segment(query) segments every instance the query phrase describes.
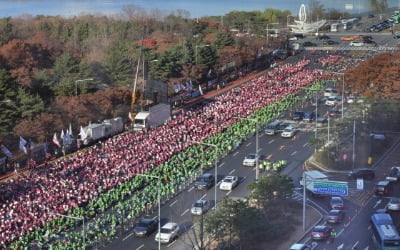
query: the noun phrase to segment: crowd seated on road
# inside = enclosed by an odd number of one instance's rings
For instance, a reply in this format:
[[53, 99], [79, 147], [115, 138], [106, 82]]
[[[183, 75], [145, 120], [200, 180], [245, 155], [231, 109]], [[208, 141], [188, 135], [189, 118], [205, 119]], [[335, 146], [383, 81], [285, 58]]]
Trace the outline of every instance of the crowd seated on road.
[[[43, 227], [47, 222], [57, 217], [53, 214], [66, 214], [71, 208], [85, 206], [90, 201], [98, 198], [100, 194], [112, 189], [136, 176], [156, 167], [174, 155], [203, 140], [219, 133], [242, 118], [250, 115], [257, 110], [281, 99], [286, 95], [299, 92], [303, 88], [316, 81], [325, 77], [321, 69], [305, 69], [311, 60], [303, 59], [294, 64], [282, 64], [269, 71], [264, 75], [216, 97], [213, 101], [203, 104], [197, 104], [189, 110], [184, 110], [173, 119], [164, 125], [153, 130], [142, 132], [121, 134], [107, 140], [87, 149], [46, 164], [41, 168], [30, 171], [27, 175], [21, 174], [18, 178], [11, 180], [0, 188], [0, 245], [6, 245], [24, 235], [33, 232], [36, 227]], [[326, 65], [336, 62], [340, 57], [330, 56], [321, 61]]]

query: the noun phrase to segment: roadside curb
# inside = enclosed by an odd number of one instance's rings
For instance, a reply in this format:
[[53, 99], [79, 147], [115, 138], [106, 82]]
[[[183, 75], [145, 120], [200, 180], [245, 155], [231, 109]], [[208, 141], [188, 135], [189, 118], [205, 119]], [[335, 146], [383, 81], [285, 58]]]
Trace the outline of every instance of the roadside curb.
[[309, 205], [307, 205], [307, 208], [311, 208], [315, 210], [315, 211], [319, 213], [320, 217], [314, 224], [307, 229], [304, 233], [296, 242], [296, 243], [300, 243], [301, 241], [305, 239], [312, 229], [322, 221], [324, 217], [320, 211], [314, 207]]

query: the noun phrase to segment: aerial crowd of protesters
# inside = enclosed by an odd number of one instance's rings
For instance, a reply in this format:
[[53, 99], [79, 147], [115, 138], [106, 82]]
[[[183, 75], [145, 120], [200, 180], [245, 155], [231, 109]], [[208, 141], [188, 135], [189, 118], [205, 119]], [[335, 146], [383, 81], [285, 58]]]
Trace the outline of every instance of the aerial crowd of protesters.
[[[101, 194], [154, 168], [166, 161], [174, 155], [209, 137], [214, 136], [241, 119], [250, 115], [260, 108], [267, 106], [281, 99], [286, 95], [299, 92], [303, 88], [319, 79], [327, 78], [322, 70], [304, 68], [311, 63], [309, 59], [304, 58], [293, 64], [281, 64], [259, 77], [253, 79], [247, 83], [216, 97], [212, 101], [194, 106], [188, 110], [184, 110], [164, 125], [149, 131], [120, 134], [87, 149], [47, 163], [43, 166], [10, 180], [0, 188], [0, 245], [6, 245], [24, 235], [31, 233], [38, 227], [44, 227], [47, 222], [53, 220], [57, 214], [65, 214], [72, 208], [85, 206]], [[331, 66], [344, 58], [339, 55], [329, 55], [317, 61], [324, 66]]]

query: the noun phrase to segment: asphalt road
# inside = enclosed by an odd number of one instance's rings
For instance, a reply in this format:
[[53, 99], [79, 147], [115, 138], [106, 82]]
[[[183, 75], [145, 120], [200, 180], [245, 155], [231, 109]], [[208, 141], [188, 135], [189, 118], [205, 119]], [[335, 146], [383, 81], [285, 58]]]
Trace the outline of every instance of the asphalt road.
[[[354, 182], [350, 183], [352, 194], [345, 201], [345, 208], [346, 218], [345, 222], [338, 225], [333, 226], [337, 233], [337, 237], [332, 244], [325, 241], [321, 242], [312, 242], [308, 236], [302, 242], [313, 246], [313, 249], [340, 250], [356, 249], [367, 250], [371, 250], [375, 249], [371, 236], [370, 216], [378, 210], [378, 209], [385, 208], [391, 197], [400, 197], [400, 184], [398, 183], [394, 184], [394, 192], [388, 197], [375, 196], [373, 193], [375, 183], [386, 178], [389, 172], [390, 167], [391, 167], [400, 160], [400, 141], [398, 141], [375, 166], [376, 178], [372, 181], [365, 181], [364, 187], [364, 191], [355, 191]], [[391, 213], [398, 230], [400, 230], [400, 213]], [[329, 199], [312, 200], [318, 205], [322, 206], [326, 205]], [[364, 198], [362, 203], [357, 203], [357, 198], [361, 197], [362, 195]], [[336, 176], [337, 179], [342, 178], [341, 174]], [[324, 220], [319, 224], [326, 224]]]
[[[265, 135], [262, 129], [260, 130], [259, 137], [259, 155], [270, 158], [274, 161], [281, 160], [287, 160], [287, 165], [281, 172], [281, 174], [288, 175], [294, 180], [294, 184], [299, 187], [298, 180], [302, 173], [302, 165], [310, 156], [315, 150], [308, 145], [310, 136], [314, 136], [314, 132], [312, 128], [313, 124], [302, 122], [296, 122], [288, 120], [300, 129], [295, 140], [288, 138], [283, 138], [278, 134], [273, 136]], [[199, 216], [191, 216], [190, 209], [195, 201], [199, 199], [208, 199], [213, 206], [215, 201], [214, 192], [214, 188], [204, 191], [198, 191], [191, 185], [170, 201], [161, 207], [161, 220], [162, 224], [171, 221], [178, 223], [181, 229], [181, 236], [175, 241], [167, 245], [162, 245], [162, 249], [190, 249], [192, 237], [188, 237], [187, 231], [190, 231], [195, 221], [199, 219]], [[230, 192], [222, 191], [217, 188], [217, 200], [219, 201], [227, 196], [232, 197], [244, 197], [248, 192], [247, 186], [255, 180], [255, 168], [242, 166], [243, 158], [248, 154], [255, 152], [255, 136], [253, 136], [242, 143], [239, 148], [228, 155], [218, 163], [218, 181], [222, 180], [224, 176], [231, 175], [239, 176], [240, 184]], [[138, 238], [133, 235], [131, 230], [107, 245], [104, 249], [158, 249], [158, 245], [154, 240], [155, 233], [146, 238]], [[328, 108], [323, 106], [318, 109], [321, 114], [325, 113]], [[293, 199], [302, 199], [301, 194], [296, 194]], [[304, 111], [313, 111], [315, 107], [307, 107]], [[215, 173], [215, 168], [208, 171], [213, 174]], [[329, 202], [320, 206], [326, 208]], [[156, 213], [149, 217], [157, 217]]]

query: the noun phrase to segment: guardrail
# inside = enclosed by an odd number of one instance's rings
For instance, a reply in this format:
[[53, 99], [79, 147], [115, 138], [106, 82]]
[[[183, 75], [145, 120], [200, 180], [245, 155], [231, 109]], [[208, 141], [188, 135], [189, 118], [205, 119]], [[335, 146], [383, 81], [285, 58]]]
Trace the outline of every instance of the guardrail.
[[400, 49], [396, 46], [362, 46], [358, 47], [352, 46], [324, 46], [320, 47], [306, 47], [303, 49], [308, 50], [340, 50], [359, 51], [365, 50], [370, 51], [394, 51]]

